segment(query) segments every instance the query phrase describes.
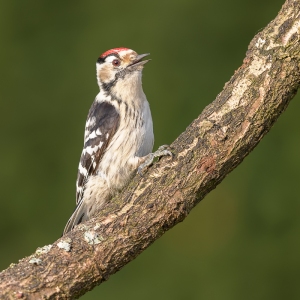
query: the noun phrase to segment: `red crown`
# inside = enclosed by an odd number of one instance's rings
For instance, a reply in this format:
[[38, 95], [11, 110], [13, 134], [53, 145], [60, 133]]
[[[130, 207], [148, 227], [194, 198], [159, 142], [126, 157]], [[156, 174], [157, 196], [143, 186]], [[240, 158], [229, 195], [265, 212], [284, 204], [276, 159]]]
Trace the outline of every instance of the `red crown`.
[[111, 49], [103, 53], [100, 57], [101, 58], [103, 58], [113, 53], [117, 53], [121, 51], [129, 50], [128, 48], [120, 47], [122, 48], [117, 48]]

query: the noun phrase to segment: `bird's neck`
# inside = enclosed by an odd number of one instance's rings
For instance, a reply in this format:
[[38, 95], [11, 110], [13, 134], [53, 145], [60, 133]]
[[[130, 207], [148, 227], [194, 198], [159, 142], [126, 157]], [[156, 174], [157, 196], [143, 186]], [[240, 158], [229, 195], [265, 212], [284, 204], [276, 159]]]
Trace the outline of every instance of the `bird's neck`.
[[102, 99], [108, 101], [112, 101], [116, 100], [125, 102], [130, 105], [132, 104], [136, 106], [138, 104], [142, 104], [146, 99], [145, 95], [142, 88], [142, 76], [141, 72], [134, 72], [129, 74], [123, 78], [117, 81], [108, 89], [104, 82], [100, 84], [100, 92], [97, 98]]

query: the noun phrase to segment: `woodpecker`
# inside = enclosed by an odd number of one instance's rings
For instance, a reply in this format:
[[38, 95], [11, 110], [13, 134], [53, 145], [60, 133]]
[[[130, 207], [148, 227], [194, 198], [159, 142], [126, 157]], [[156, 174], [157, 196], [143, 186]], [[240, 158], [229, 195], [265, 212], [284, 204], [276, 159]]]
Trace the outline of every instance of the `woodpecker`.
[[134, 50], [126, 48], [114, 48], [103, 53], [98, 59], [96, 65], [96, 76], [100, 91], [96, 97], [89, 111], [85, 127], [84, 144], [79, 164], [76, 186], [76, 208], [65, 227], [63, 235], [73, 229], [75, 225], [87, 220], [97, 213], [115, 192], [121, 190], [130, 178], [133, 172], [138, 169], [138, 173], [142, 174], [143, 170], [150, 165], [155, 157], [172, 154], [165, 145], [160, 147], [156, 152], [152, 153], [154, 139], [152, 118], [149, 104], [142, 88], [142, 72], [144, 65], [150, 60], [143, 60], [150, 53], [138, 55]]

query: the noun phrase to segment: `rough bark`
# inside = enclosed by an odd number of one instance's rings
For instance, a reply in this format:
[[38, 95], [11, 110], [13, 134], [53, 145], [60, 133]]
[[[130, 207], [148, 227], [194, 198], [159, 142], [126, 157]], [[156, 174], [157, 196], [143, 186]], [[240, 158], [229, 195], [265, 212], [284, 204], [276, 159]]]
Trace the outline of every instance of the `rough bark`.
[[134, 258], [164, 233], [186, 217], [193, 207], [248, 155], [268, 131], [295, 95], [300, 83], [300, 48], [298, 43], [300, 26], [300, 0], [287, 0], [276, 18], [263, 30], [254, 37], [250, 44], [242, 65], [225, 85], [223, 90], [217, 97], [215, 101], [205, 108], [201, 115], [171, 144], [174, 159], [164, 158], [152, 167], [143, 178], [136, 176], [122, 193], [114, 198], [98, 217], [77, 228], [48, 247], [41, 248], [31, 256], [21, 260], [0, 273], [0, 299], [74, 299], [106, 280]]

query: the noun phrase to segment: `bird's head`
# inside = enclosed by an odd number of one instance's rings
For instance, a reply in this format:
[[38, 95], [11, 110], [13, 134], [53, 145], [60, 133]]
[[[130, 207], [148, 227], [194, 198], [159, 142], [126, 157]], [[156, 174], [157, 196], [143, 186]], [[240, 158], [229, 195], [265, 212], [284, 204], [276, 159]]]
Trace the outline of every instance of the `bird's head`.
[[150, 53], [138, 55], [135, 51], [127, 48], [115, 48], [105, 52], [98, 58], [96, 66], [97, 66], [97, 79], [99, 87], [105, 91], [109, 92], [113, 89], [119, 84], [132, 84], [132, 85], [141, 83], [141, 78], [142, 70], [144, 66], [149, 60], [141, 60], [145, 57]]

